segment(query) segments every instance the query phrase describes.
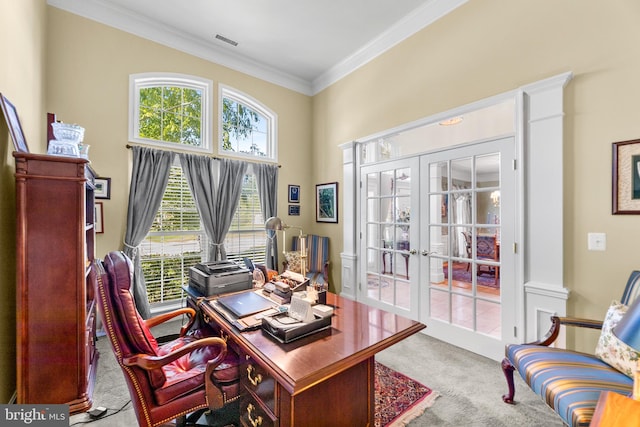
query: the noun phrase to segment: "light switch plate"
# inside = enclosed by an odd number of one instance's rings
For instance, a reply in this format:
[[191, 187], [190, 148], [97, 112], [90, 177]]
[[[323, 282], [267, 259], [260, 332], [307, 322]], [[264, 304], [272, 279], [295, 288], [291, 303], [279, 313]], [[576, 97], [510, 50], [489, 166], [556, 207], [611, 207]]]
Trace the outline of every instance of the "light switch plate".
[[588, 250], [597, 251], [606, 251], [606, 233], [588, 233]]

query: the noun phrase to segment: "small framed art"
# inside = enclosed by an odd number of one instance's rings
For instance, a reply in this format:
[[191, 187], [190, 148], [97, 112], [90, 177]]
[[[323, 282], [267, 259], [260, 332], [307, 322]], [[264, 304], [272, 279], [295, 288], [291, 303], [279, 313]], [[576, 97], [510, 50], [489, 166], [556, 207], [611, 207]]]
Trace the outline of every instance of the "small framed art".
[[20, 152], [29, 152], [27, 144], [19, 119], [16, 108], [5, 96], [0, 93], [0, 105], [11, 135], [13, 142], [15, 151]]
[[640, 214], [640, 139], [613, 143], [612, 164], [612, 214]]
[[316, 221], [319, 222], [338, 223], [338, 185], [337, 181], [332, 183], [328, 183], [316, 185]]
[[298, 205], [289, 205], [288, 208], [288, 214], [291, 216], [299, 216], [300, 214], [300, 206]]
[[291, 203], [299, 203], [300, 201], [300, 186], [298, 185], [289, 185], [288, 188], [288, 202]]
[[96, 234], [100, 234], [104, 233], [103, 222], [103, 203], [101, 202], [96, 202], [95, 205], [95, 220], [94, 225]]
[[95, 190], [94, 194], [96, 199], [110, 199], [111, 178], [105, 178], [101, 177], [95, 179]]

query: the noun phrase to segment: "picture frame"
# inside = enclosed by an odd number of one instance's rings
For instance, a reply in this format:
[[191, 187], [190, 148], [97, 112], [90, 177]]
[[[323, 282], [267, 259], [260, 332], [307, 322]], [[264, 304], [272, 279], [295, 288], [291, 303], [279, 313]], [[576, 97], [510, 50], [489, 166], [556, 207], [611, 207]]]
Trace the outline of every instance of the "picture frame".
[[95, 233], [98, 234], [102, 234], [104, 233], [103, 222], [103, 203], [101, 202], [96, 202], [95, 205], [95, 212], [94, 223]]
[[626, 141], [616, 142], [612, 144], [612, 214], [640, 214], [640, 139]]
[[0, 93], [0, 105], [8, 127], [14, 146], [15, 151], [28, 153], [29, 151], [25, 136], [15, 107], [4, 95]]
[[333, 182], [316, 185], [316, 222], [334, 223], [338, 223], [338, 182]]
[[288, 212], [289, 216], [299, 216], [300, 214], [300, 205], [289, 205], [288, 208]]
[[288, 202], [291, 203], [299, 203], [300, 201], [300, 186], [298, 185], [288, 185]]
[[96, 199], [110, 199], [111, 178], [100, 177], [95, 179], [95, 188], [94, 195]]

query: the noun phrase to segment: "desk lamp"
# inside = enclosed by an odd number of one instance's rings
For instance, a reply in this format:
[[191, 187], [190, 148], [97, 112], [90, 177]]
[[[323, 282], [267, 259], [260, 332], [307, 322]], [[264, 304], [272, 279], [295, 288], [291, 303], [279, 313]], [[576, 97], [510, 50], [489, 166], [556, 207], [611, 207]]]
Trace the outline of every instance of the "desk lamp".
[[303, 232], [302, 227], [290, 225], [285, 224], [279, 217], [271, 217], [266, 220], [265, 226], [266, 230], [283, 231], [283, 254], [287, 252], [285, 251], [286, 245], [286, 229], [290, 228], [294, 228], [299, 229], [299, 247], [301, 262], [301, 270], [303, 278], [306, 274], [306, 239], [303, 238]]
[[[640, 297], [637, 297], [618, 324], [613, 329], [613, 334], [620, 340], [637, 351], [640, 351]], [[634, 377], [633, 399], [640, 400], [640, 374], [637, 367]]]

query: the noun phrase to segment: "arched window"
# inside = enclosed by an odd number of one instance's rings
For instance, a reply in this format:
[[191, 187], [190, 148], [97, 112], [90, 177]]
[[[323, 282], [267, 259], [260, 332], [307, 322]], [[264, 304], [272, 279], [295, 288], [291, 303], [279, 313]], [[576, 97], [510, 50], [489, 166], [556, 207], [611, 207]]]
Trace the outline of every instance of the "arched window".
[[256, 100], [228, 86], [220, 85], [220, 97], [219, 154], [227, 156], [248, 159], [256, 159], [277, 162], [277, 115], [271, 110]]
[[161, 73], [145, 73], [130, 75], [129, 126], [129, 141], [166, 148], [179, 146], [184, 150], [203, 152], [211, 152], [212, 119], [213, 115], [211, 105], [213, 81], [189, 75]]

